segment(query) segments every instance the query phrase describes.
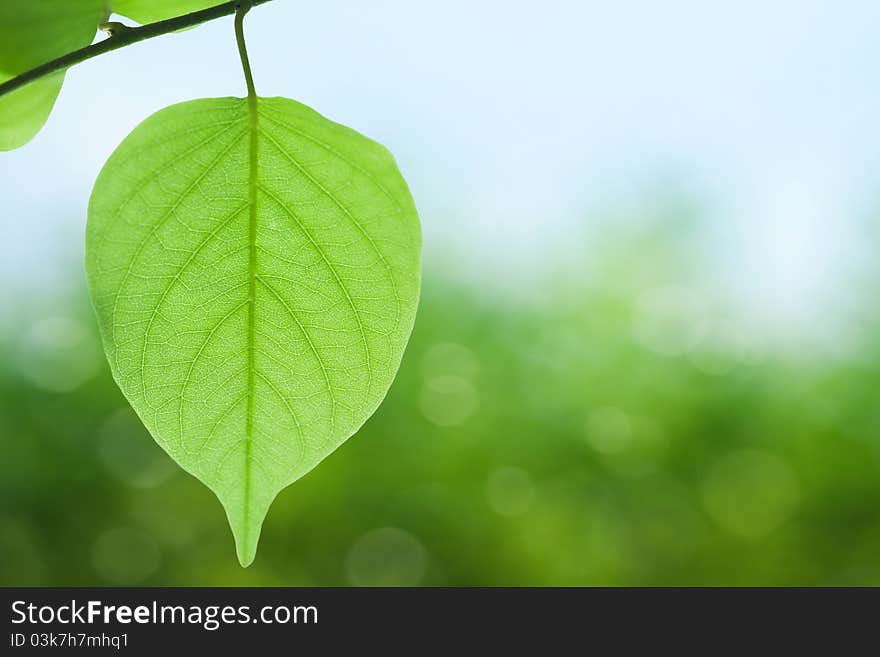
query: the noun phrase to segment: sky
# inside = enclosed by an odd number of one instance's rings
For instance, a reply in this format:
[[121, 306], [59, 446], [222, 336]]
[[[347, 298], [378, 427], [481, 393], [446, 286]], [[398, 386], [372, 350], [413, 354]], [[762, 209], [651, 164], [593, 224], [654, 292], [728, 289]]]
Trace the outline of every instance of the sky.
[[[872, 257], [866, 226], [876, 214], [880, 177], [880, 89], [875, 74], [880, 55], [880, 4], [873, 0], [762, 0], [718, 1], [680, 0], [448, 2], [431, 5], [400, 0], [300, 2], [276, 0], [249, 13], [245, 28], [258, 93], [293, 97], [387, 145], [396, 156], [424, 220], [426, 267], [454, 258], [458, 270], [475, 282], [509, 288], [524, 285], [605, 227], [600, 209], [640, 206], [665, 186], [696, 199], [704, 212], [707, 271], [750, 314], [783, 331], [803, 330], [847, 300], [862, 263]], [[0, 267], [4, 293], [18, 298], [64, 285], [82, 257], [87, 201], [95, 177], [112, 150], [140, 121], [164, 106], [192, 98], [244, 94], [230, 17], [178, 34], [161, 37], [91, 60], [71, 70], [50, 121], [34, 141], [20, 150], [0, 154], [5, 210], [0, 237], [8, 245]]]

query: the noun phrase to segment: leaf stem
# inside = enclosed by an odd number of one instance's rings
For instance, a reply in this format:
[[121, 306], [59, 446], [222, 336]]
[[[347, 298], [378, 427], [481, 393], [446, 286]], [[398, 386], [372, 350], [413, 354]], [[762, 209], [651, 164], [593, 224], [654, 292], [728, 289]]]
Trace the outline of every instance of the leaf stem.
[[243, 23], [244, 17], [251, 7], [242, 3], [236, 10], [235, 25], [235, 32], [237, 45], [247, 87], [248, 97], [249, 101], [254, 102], [256, 98], [256, 94], [244, 36]]
[[242, 15], [252, 7], [271, 0], [234, 0], [205, 9], [180, 16], [121, 31], [99, 42], [69, 53], [22, 73], [0, 85], [0, 97], [16, 90], [34, 81], [111, 51], [151, 38], [190, 27], [235, 13]]

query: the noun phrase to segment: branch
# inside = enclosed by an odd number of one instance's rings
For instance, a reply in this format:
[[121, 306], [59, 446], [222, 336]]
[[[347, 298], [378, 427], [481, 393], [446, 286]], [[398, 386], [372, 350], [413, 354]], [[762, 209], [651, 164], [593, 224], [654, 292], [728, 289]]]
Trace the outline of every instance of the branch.
[[77, 50], [38, 66], [0, 84], [0, 97], [43, 77], [66, 69], [72, 66], [111, 51], [151, 38], [197, 25], [225, 16], [234, 14], [239, 6], [249, 8], [271, 0], [235, 0], [202, 10], [138, 27], [130, 27], [126, 29], [111, 32], [111, 36], [102, 41]]

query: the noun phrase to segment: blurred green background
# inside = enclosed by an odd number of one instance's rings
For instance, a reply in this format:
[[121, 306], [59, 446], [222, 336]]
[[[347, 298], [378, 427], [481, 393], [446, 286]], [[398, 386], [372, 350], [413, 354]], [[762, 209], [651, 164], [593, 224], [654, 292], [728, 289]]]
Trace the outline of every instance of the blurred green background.
[[222, 507], [206, 488], [178, 469], [148, 436], [110, 378], [86, 294], [82, 246], [89, 189], [108, 154], [139, 121], [165, 105], [190, 98], [243, 93], [230, 19], [121, 50], [72, 69], [47, 127], [25, 148], [1, 155], [0, 302], [0, 585], [880, 585], [880, 263], [877, 259], [880, 176], [880, 88], [876, 83], [880, 8], [874, 0], [664, 1], [447, 2], [437, 6], [403, 1], [297, 3], [279, 0], [249, 12], [247, 31], [258, 92], [294, 97], [386, 144], [396, 156], [420, 209], [426, 238], [423, 297], [411, 343], [387, 400], [356, 436], [278, 498], [269, 513], [255, 563], [240, 569]]
[[314, 471], [280, 495], [268, 516], [257, 560], [247, 571], [238, 567], [222, 508], [207, 489], [177, 468], [152, 441], [116, 389], [103, 360], [87, 302], [75, 293], [60, 299], [51, 314], [5, 334], [2, 347], [0, 459], [0, 580], [1, 584], [288, 585], [477, 585], [880, 584], [880, 443], [878, 439], [880, 372], [876, 331], [867, 331], [856, 362], [804, 353], [781, 356], [750, 340], [687, 279], [687, 221], [653, 216], [608, 235], [590, 252], [588, 272], [571, 266], [546, 280], [541, 296], [529, 299], [497, 294], [493, 299], [427, 271], [421, 312], [401, 372], [385, 403], [364, 429]]

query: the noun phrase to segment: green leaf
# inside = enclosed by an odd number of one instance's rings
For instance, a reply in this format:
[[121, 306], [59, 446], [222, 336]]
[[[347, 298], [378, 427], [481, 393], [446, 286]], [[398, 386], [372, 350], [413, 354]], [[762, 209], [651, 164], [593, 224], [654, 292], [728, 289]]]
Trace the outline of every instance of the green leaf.
[[[15, 149], [29, 142], [39, 131], [45, 123], [51, 111], [63, 83], [64, 73], [59, 73], [36, 81], [0, 98], [0, 150], [5, 151]], [[12, 77], [0, 72], [0, 83]]]
[[392, 156], [382, 146], [290, 99], [256, 98], [251, 112], [245, 98], [193, 100], [161, 110], [136, 128], [110, 158], [98, 178], [90, 202], [86, 244], [89, 285], [112, 372], [121, 389], [159, 444], [183, 467], [214, 491], [226, 510], [242, 565], [252, 562], [265, 513], [278, 491], [305, 475], [358, 429], [382, 401], [397, 371], [414, 320], [419, 294], [421, 237], [417, 212]]
[[103, 14], [104, 4], [102, 0], [1, 0], [0, 5], [0, 70], [15, 75], [91, 43], [97, 31], [97, 25]]
[[114, 12], [143, 24], [164, 20], [221, 4], [222, 0], [117, 0], [111, 4]]
[[[0, 5], [0, 82], [8, 79], [69, 52], [88, 45], [94, 38], [103, 7], [102, 0], [1, 0]], [[64, 73], [37, 81], [0, 98], [0, 150], [9, 150], [19, 147], [34, 137], [48, 118], [62, 85]]]

